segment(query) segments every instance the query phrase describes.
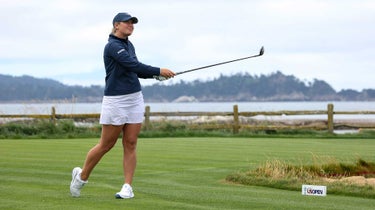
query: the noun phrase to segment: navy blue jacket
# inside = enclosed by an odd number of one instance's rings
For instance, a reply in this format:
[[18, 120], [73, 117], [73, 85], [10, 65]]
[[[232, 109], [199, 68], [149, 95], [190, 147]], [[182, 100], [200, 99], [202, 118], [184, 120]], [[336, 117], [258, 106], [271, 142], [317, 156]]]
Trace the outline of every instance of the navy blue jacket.
[[104, 63], [106, 71], [105, 84], [104, 95], [107, 96], [125, 95], [141, 91], [141, 86], [138, 78], [153, 78], [153, 76], [160, 76], [160, 68], [150, 66], [142, 63], [138, 61], [133, 44], [127, 39], [122, 39], [115, 36], [111, 34], [106, 45], [104, 49]]

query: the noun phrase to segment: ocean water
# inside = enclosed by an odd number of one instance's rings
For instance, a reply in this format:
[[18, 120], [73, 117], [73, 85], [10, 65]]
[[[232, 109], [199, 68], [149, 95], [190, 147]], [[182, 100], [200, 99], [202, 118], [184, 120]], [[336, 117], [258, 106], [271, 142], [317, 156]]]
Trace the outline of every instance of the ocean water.
[[[233, 111], [233, 106], [238, 105], [239, 112], [273, 111], [294, 111], [307, 110], [311, 111], [322, 110], [327, 110], [328, 104], [334, 104], [334, 111], [375, 111], [375, 102], [338, 102], [332, 101], [334, 102], [223, 102], [213, 102], [203, 103], [199, 102], [187, 103], [145, 103], [146, 106], [150, 106], [151, 112], [229, 112]], [[56, 113], [61, 114], [75, 114], [100, 113], [101, 109], [101, 103], [18, 103], [14, 104], [0, 104], [0, 114], [50, 114], [53, 106], [56, 110]], [[374, 116], [369, 115], [357, 116], [363, 118], [369, 117], [374, 118]]]

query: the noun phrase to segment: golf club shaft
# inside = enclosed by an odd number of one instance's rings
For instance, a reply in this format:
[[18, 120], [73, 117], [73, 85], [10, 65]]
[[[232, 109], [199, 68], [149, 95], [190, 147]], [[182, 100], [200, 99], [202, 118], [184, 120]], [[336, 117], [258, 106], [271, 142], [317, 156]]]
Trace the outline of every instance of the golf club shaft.
[[194, 71], [203, 69], [212, 67], [225, 64], [238, 61], [247, 59], [257, 57], [262, 56], [264, 52], [264, 47], [262, 47], [259, 54], [246, 57], [232, 60], [224, 62], [214, 64], [201, 67], [188, 70], [180, 72], [177, 72], [176, 75], [178, 75]]

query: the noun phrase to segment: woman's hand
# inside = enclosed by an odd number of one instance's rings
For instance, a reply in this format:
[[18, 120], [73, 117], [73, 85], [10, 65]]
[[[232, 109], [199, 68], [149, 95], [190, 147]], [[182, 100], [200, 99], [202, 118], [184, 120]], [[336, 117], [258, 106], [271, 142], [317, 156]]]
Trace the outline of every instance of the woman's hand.
[[160, 71], [160, 75], [158, 76], [154, 76], [154, 78], [160, 81], [163, 81], [171, 78], [175, 76], [176, 74], [172, 71], [166, 68], [161, 68]]
[[166, 78], [167, 79], [174, 77], [176, 74], [172, 71], [166, 68], [161, 68], [160, 71], [160, 76], [162, 76]]

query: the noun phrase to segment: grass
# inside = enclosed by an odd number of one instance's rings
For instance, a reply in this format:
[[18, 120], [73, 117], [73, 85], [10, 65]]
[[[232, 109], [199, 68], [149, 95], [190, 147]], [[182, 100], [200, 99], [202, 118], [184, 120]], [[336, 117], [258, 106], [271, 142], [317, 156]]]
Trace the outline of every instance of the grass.
[[[278, 129], [254, 130], [240, 129], [239, 133], [234, 134], [231, 128], [220, 128], [220, 124], [213, 124], [206, 128], [203, 126], [199, 126], [193, 129], [189, 128], [188, 123], [181, 121], [165, 121], [161, 122], [153, 122], [148, 130], [144, 125], [139, 137], [143, 138], [188, 137], [236, 137], [259, 138], [312, 138], [353, 139], [375, 139], [375, 130], [371, 129], [363, 129], [356, 133], [338, 134], [332, 134], [325, 130], [299, 129], [292, 128], [288, 129]], [[93, 121], [95, 119], [90, 119], [92, 122], [91, 126], [77, 126], [73, 120], [65, 119], [57, 120], [55, 124], [49, 120], [43, 119], [35, 120], [22, 120], [1, 124], [0, 125], [0, 139], [63, 139], [86, 138], [100, 138], [101, 126]]]
[[251, 170], [243, 172], [237, 172], [226, 177], [226, 180], [231, 182], [240, 184], [261, 186], [299, 191], [301, 190], [301, 185], [306, 183], [314, 185], [323, 185], [330, 189], [331, 194], [355, 196], [375, 199], [375, 186], [363, 183], [364, 177], [373, 178], [375, 174], [375, 163], [366, 161], [362, 159], [358, 159], [356, 163], [342, 163], [332, 158], [326, 159], [324, 160], [319, 160], [324, 162], [323, 164], [305, 165], [299, 165], [291, 164], [278, 160], [267, 161], [254, 170]]
[[98, 124], [96, 124], [91, 127], [85, 127], [75, 126], [73, 120], [60, 120], [55, 124], [48, 120], [19, 120], [21, 121], [9, 122], [11, 123], [0, 124], [0, 139], [47, 139], [80, 138], [99, 138], [100, 136], [101, 126]]
[[117, 144], [114, 149], [106, 155], [95, 169], [89, 181], [83, 190], [80, 198], [71, 198], [69, 192], [70, 174], [73, 167], [82, 165], [87, 151], [96, 143], [98, 139], [72, 139], [0, 140], [0, 209], [146, 209], [373, 209], [375, 199], [330, 194], [329, 187], [327, 197], [301, 196], [301, 192], [254, 186], [237, 185], [225, 182], [225, 178], [230, 174], [250, 169], [256, 169], [258, 165], [269, 159], [276, 159], [290, 163], [301, 164], [299, 163], [313, 164], [311, 155], [332, 157], [343, 162], [352, 160], [359, 157], [369, 161], [375, 161], [373, 146], [375, 139], [325, 139], [231, 138], [147, 138], [139, 139], [138, 152], [138, 164], [133, 186], [136, 198], [129, 200], [115, 200], [114, 195], [121, 187], [122, 177], [121, 158], [122, 154], [121, 145]]

